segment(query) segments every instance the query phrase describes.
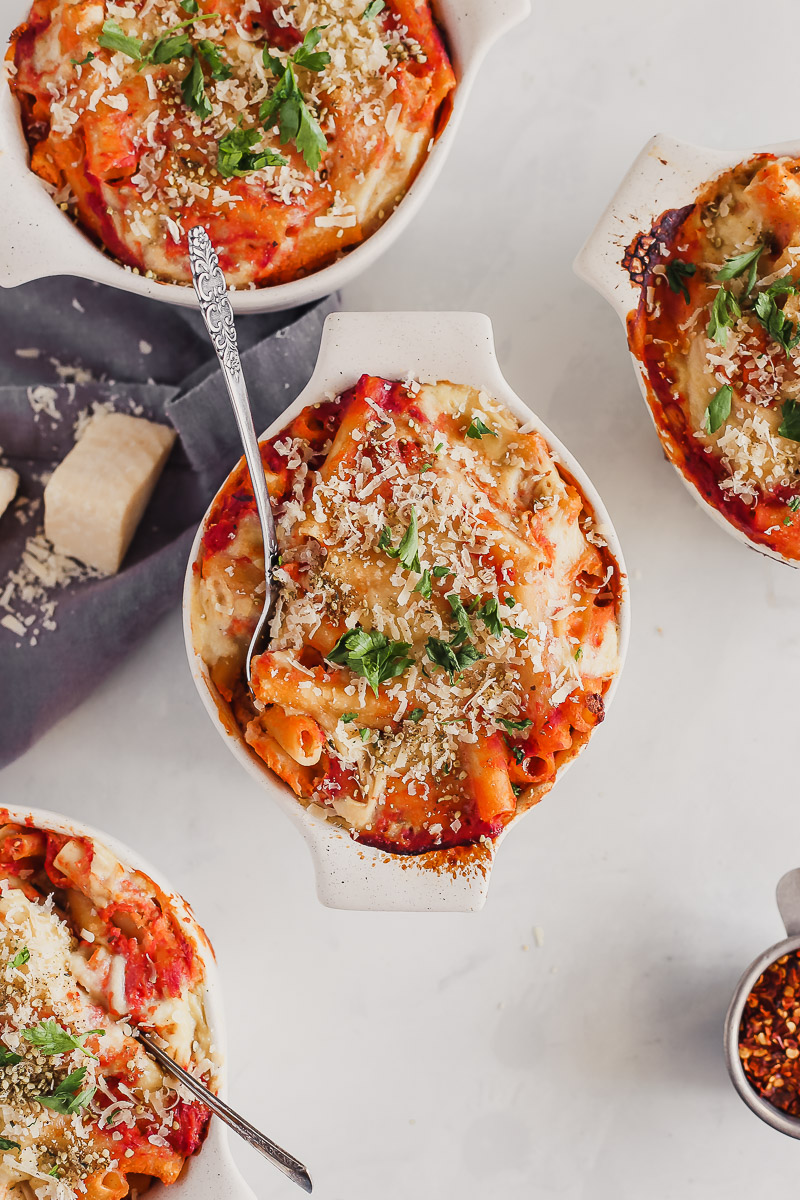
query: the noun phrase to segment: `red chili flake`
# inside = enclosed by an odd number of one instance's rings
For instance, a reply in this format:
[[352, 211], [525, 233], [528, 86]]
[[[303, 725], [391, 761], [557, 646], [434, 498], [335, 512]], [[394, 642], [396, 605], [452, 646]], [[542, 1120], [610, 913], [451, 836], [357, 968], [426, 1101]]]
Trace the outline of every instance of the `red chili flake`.
[[778, 959], [767, 968], [756, 982], [746, 1001], [739, 1032], [739, 1055], [748, 1080], [757, 1092], [774, 1106], [794, 1116], [800, 1116], [800, 1002], [800, 951], [795, 951]]

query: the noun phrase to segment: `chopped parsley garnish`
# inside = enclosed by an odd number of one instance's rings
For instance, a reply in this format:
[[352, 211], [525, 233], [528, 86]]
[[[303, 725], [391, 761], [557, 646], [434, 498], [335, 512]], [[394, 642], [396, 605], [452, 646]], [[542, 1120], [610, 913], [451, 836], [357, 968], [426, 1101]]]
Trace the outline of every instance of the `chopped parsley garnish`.
[[92, 61], [96, 57], [93, 51], [89, 51], [84, 59], [80, 61], [74, 58], [70, 60], [73, 65], [80, 66], [86, 65]]
[[456, 676], [484, 657], [470, 643], [458, 649], [458, 644], [449, 644], [435, 637], [429, 637], [426, 646], [427, 656], [433, 663], [447, 671], [452, 685]]
[[363, 12], [361, 19], [366, 22], [373, 20], [385, 7], [385, 0], [370, 0]]
[[403, 673], [414, 661], [406, 654], [411, 648], [410, 643], [390, 641], [384, 634], [374, 630], [366, 631], [357, 625], [342, 636], [327, 657], [331, 662], [348, 666], [352, 672], [367, 679], [377, 697], [380, 684]]
[[278, 153], [263, 147], [258, 150], [252, 149], [261, 139], [261, 131], [257, 129], [245, 130], [237, 127], [225, 134], [218, 144], [218, 154], [216, 166], [219, 174], [225, 178], [236, 176], [240, 177], [268, 166], [285, 164], [287, 160]]
[[302, 44], [284, 63], [264, 49], [263, 63], [275, 75], [277, 82], [272, 94], [262, 103], [259, 118], [266, 127], [270, 127], [277, 122], [281, 146], [293, 141], [310, 170], [316, 171], [327, 148], [327, 141], [314, 114], [305, 102], [294, 72], [295, 66], [318, 73], [331, 61], [328, 52], [315, 50], [322, 36], [322, 27], [314, 27], [306, 33]]
[[[782, 420], [778, 430], [778, 435], [800, 443], [800, 402], [788, 398], [782, 405]], [[790, 508], [795, 503], [800, 502], [800, 498], [796, 497], [790, 503]], [[792, 511], [797, 511], [796, 506]]]
[[339, 718], [342, 723], [346, 724], [351, 722], [357, 717], [357, 713], [355, 711], [351, 711], [345, 713]]
[[579, 661], [583, 656], [583, 650], [580, 646], [575, 649], [574, 656], [575, 661]]
[[359, 735], [362, 743], [366, 743], [369, 738], [372, 732], [370, 728], [361, 728], [359, 731]]
[[516, 745], [509, 745], [510, 751], [514, 760], [518, 765], [522, 764], [525, 758], [525, 752], [522, 746]]
[[119, 52], [136, 61], [141, 60], [142, 56], [141, 42], [137, 39], [126, 35], [117, 22], [112, 19], [108, 19], [103, 24], [101, 33], [98, 37], [98, 45], [114, 52]]
[[73, 1115], [78, 1112], [91, 1100], [96, 1090], [96, 1086], [91, 1086], [78, 1090], [83, 1082], [87, 1069], [84, 1065], [68, 1075], [55, 1089], [51, 1095], [47, 1096], [39, 1095], [34, 1098], [44, 1106], [63, 1115]]
[[451, 640], [451, 646], [461, 646], [472, 634], [472, 625], [468, 614], [459, 596], [454, 593], [446, 596], [447, 601], [450, 606], [452, 614], [459, 628], [455, 635]]
[[0, 1067], [9, 1066], [14, 1065], [22, 1061], [22, 1056], [12, 1051], [7, 1047], [0, 1043]]
[[444, 445], [445, 444], [441, 442], [437, 444], [436, 444], [434, 448], [434, 453], [439, 454], [442, 449], [443, 449]]
[[38, 1025], [21, 1031], [21, 1037], [38, 1048], [46, 1055], [65, 1054], [77, 1049], [89, 1057], [96, 1058], [83, 1044], [84, 1040], [91, 1035], [104, 1036], [104, 1031], [99, 1029], [93, 1029], [82, 1034], [76, 1035], [71, 1034], [52, 1018], [41, 1021]]
[[506, 626], [506, 627], [513, 637], [520, 639], [526, 639], [528, 636], [528, 632], [523, 628]]
[[722, 385], [711, 399], [705, 413], [703, 420], [703, 430], [710, 435], [716, 433], [727, 420], [731, 413], [732, 389], [729, 385]]
[[164, 64], [183, 57], [189, 57], [193, 54], [189, 33], [184, 29], [178, 29], [160, 37], [146, 54], [146, 60], [155, 64]]
[[685, 278], [694, 276], [696, 272], [696, 264], [673, 258], [666, 266], [665, 275], [670, 290], [676, 294], [682, 294], [686, 303], [690, 300], [688, 288], [685, 282]]
[[425, 569], [422, 574], [414, 589], [414, 593], [420, 593], [425, 599], [430, 598], [432, 591], [431, 577], [429, 569]]
[[205, 91], [205, 81], [202, 66], [199, 58], [195, 55], [188, 73], [181, 82], [181, 91], [184, 103], [203, 120], [212, 115], [212, 108]]
[[0, 1150], [5, 1151], [15, 1149], [21, 1149], [20, 1144], [0, 1136]]
[[737, 320], [741, 317], [741, 309], [738, 302], [730, 291], [724, 287], [719, 289], [715, 296], [711, 311], [711, 316], [707, 329], [707, 335], [711, 340], [724, 347], [727, 343], [728, 329]]
[[412, 722], [417, 723], [421, 720], [424, 715], [424, 710], [421, 708], [414, 708], [409, 715], [409, 718]]
[[452, 569], [442, 565], [438, 565], [433, 568], [432, 573], [433, 576], [438, 579], [443, 578], [453, 573]]
[[748, 296], [755, 284], [758, 260], [766, 246], [762, 244], [757, 246], [752, 250], [729, 259], [717, 273], [716, 277], [718, 281], [723, 282], [736, 278], [749, 268], [749, 274], [743, 293]]
[[502, 636], [504, 626], [500, 618], [498, 601], [496, 597], [490, 597], [481, 608], [478, 609], [477, 614], [484, 622], [491, 633], [495, 636]]
[[198, 12], [198, 0], [179, 0], [180, 6], [186, 13], [195, 14]]
[[475, 439], [479, 439], [486, 435], [497, 437], [498, 435], [486, 425], [479, 416], [473, 416], [470, 424], [466, 432], [467, 437]]
[[503, 598], [503, 604], [507, 606], [513, 608], [516, 603], [515, 597], [508, 595]]
[[527, 718], [516, 720], [508, 719], [496, 716], [495, 721], [506, 729], [508, 733], [524, 731], [532, 725], [532, 720]]
[[393, 548], [391, 544], [392, 532], [390, 527], [383, 527], [378, 543], [379, 548], [385, 551], [391, 558], [398, 558], [402, 565], [409, 570], [422, 571], [418, 555], [418, 526], [416, 512], [412, 504], [410, 523], [397, 548]]
[[800, 332], [791, 320], [778, 306], [773, 294], [767, 289], [759, 294], [755, 300], [754, 309], [755, 314], [770, 337], [781, 346], [787, 357], [800, 340]]
[[27, 963], [30, 959], [30, 952], [26, 945], [20, 949], [12, 958], [10, 961], [10, 966], [14, 968], [18, 968]]
[[222, 56], [219, 49], [215, 43], [208, 39], [201, 39], [197, 44], [197, 50], [206, 61], [210, 71], [212, 79], [220, 81], [230, 78], [232, 74], [232, 69]]
[[794, 496], [787, 502], [787, 506], [794, 514], [800, 510], [800, 496]]

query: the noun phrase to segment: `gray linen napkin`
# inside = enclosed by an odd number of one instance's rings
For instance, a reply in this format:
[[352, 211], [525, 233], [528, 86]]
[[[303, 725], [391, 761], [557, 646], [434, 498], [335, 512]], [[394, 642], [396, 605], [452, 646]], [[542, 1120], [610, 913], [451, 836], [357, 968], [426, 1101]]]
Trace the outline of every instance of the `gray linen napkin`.
[[[199, 314], [71, 278], [59, 278], [0, 292], [0, 464], [13, 467], [20, 475], [19, 497], [0, 520], [0, 767], [13, 760], [58, 719], [79, 704], [168, 609], [179, 603], [188, 550], [205, 506], [241, 453], [236, 426], [214, 355]], [[49, 473], [74, 445], [76, 426], [96, 405], [174, 425], [179, 437], [118, 576], [106, 578], [73, 575], [75, 565], [52, 558], [41, 532], [43, 488]], [[336, 305], [331, 299], [313, 307], [238, 319], [237, 330], [257, 430], [263, 429], [294, 399], [313, 373], [324, 318]]]

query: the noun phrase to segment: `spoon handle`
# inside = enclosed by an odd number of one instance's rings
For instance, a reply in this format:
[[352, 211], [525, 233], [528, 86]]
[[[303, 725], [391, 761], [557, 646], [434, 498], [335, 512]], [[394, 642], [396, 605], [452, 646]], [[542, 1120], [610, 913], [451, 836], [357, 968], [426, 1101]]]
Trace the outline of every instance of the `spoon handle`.
[[265, 565], [268, 582], [278, 554], [275, 526], [259, 447], [253, 424], [247, 391], [238, 350], [233, 313], [224, 276], [219, 266], [218, 258], [207, 232], [202, 226], [195, 226], [188, 233], [189, 256], [195, 291], [199, 299], [201, 312], [218, 357], [241, 437], [262, 530], [265, 554]]
[[167, 1071], [176, 1078], [213, 1112], [241, 1137], [268, 1159], [281, 1171], [309, 1194], [312, 1190], [312, 1181], [305, 1166], [259, 1131], [215, 1095], [194, 1077], [179, 1066], [150, 1037], [136, 1029], [135, 1036], [149, 1054]]

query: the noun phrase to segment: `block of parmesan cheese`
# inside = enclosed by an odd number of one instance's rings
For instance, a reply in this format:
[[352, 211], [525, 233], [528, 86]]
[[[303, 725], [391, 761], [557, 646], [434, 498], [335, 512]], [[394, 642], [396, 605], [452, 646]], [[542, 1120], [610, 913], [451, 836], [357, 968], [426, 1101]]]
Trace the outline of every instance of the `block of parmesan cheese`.
[[107, 574], [114, 574], [119, 568], [171, 449], [175, 436], [174, 431], [162, 425], [121, 413], [97, 414], [90, 422], [81, 438], [53, 473], [44, 490], [45, 534], [56, 550]]
[[16, 471], [7, 467], [0, 467], [0, 515], [1, 517], [16, 495], [19, 482], [19, 477]]

